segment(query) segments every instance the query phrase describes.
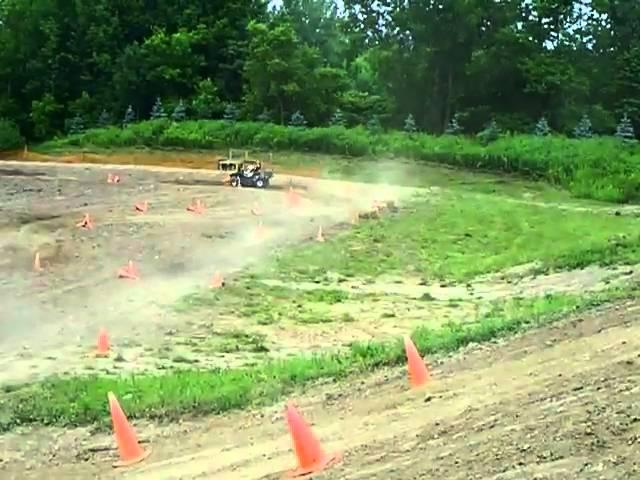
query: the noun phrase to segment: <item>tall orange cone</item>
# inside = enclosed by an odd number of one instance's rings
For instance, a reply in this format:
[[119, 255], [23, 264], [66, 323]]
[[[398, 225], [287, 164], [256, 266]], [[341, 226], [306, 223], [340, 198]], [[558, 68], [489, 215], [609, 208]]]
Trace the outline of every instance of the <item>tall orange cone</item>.
[[94, 225], [91, 219], [89, 214], [85, 214], [82, 220], [75, 225], [78, 227], [88, 229], [93, 229]]
[[215, 272], [211, 281], [210, 286], [212, 288], [220, 288], [224, 286], [224, 281], [223, 277], [220, 272]]
[[108, 357], [110, 352], [110, 343], [107, 331], [103, 328], [101, 328], [98, 333], [97, 346], [95, 354], [96, 357]]
[[407, 359], [408, 371], [410, 383], [413, 388], [418, 388], [423, 386], [430, 380], [430, 375], [424, 362], [417, 350], [414, 344], [409, 336], [404, 336], [404, 343]]
[[322, 226], [319, 226], [318, 231], [316, 237], [316, 241], [320, 242], [324, 242], [325, 240], [323, 233]]
[[33, 267], [34, 271], [35, 271], [39, 272], [44, 270], [41, 265], [40, 257], [40, 253], [38, 252], [36, 252], [34, 259]]
[[336, 453], [328, 454], [323, 450], [318, 439], [314, 434], [309, 426], [301, 416], [293, 405], [290, 402], [287, 406], [286, 417], [295, 452], [298, 462], [298, 467], [294, 470], [288, 471], [287, 477], [296, 477], [318, 472], [335, 463], [340, 460], [340, 454]]
[[108, 392], [108, 398], [114, 434], [121, 460], [112, 466], [117, 467], [129, 466], [142, 461], [150, 454], [151, 450], [143, 450], [138, 441], [135, 431], [129, 423], [115, 396], [112, 392]]
[[123, 278], [127, 279], [136, 280], [139, 278], [139, 275], [133, 261], [129, 260], [128, 264], [126, 266], [122, 267], [118, 270], [118, 278]]

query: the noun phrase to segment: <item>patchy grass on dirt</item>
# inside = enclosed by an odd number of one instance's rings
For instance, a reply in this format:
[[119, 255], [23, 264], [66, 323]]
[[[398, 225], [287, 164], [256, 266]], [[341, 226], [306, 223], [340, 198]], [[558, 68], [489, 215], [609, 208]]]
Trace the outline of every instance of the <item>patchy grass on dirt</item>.
[[[181, 415], [219, 413], [256, 404], [267, 404], [298, 388], [315, 381], [341, 378], [374, 368], [396, 365], [404, 362], [404, 353], [400, 341], [355, 343], [345, 353], [327, 353], [313, 356], [303, 355], [285, 360], [268, 362], [254, 367], [208, 371], [187, 370], [171, 372], [165, 375], [143, 375], [114, 378], [92, 376], [55, 379], [0, 395], [0, 429], [5, 431], [20, 425], [37, 424], [67, 426], [89, 424], [106, 425], [106, 392], [114, 390], [131, 418], [173, 419]], [[546, 325], [571, 312], [637, 294], [635, 288], [617, 288], [583, 297], [570, 295], [551, 295], [535, 299], [518, 299], [495, 305], [492, 311], [476, 322], [467, 324], [449, 324], [437, 329], [423, 327], [413, 332], [413, 338], [420, 351], [428, 355], [449, 353], [472, 343], [488, 341], [531, 328]]]

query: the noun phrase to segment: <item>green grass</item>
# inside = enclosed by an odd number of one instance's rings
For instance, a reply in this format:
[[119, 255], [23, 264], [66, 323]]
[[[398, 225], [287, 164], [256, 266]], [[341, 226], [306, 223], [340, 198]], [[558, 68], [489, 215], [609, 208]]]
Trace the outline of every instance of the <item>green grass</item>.
[[471, 169], [482, 169], [503, 173], [514, 173], [533, 178], [540, 178], [568, 189], [576, 196], [614, 202], [626, 202], [640, 199], [640, 147], [626, 144], [612, 137], [578, 140], [557, 136], [542, 138], [527, 135], [507, 136], [485, 146], [471, 138], [420, 134], [411, 135], [400, 132], [374, 134], [361, 127], [350, 129], [338, 127], [304, 129], [252, 122], [194, 121], [175, 123], [165, 120], [154, 120], [133, 125], [126, 129], [112, 128], [90, 130], [83, 134], [50, 141], [38, 147], [38, 151], [49, 152], [82, 147], [95, 148], [129, 148], [134, 147], [208, 149], [243, 147], [266, 149], [273, 151], [289, 150], [344, 155], [351, 157], [383, 156], [395, 156]]
[[[116, 393], [129, 417], [171, 420], [187, 414], [193, 415], [216, 414], [253, 405], [263, 405], [277, 401], [296, 390], [319, 380], [339, 379], [376, 368], [399, 365], [404, 362], [404, 354], [400, 341], [355, 343], [344, 353], [325, 353], [313, 356], [305, 355], [245, 368], [203, 371], [191, 370], [174, 371], [165, 375], [142, 375], [114, 378], [92, 376], [55, 379], [0, 395], [0, 430], [7, 431], [17, 426], [33, 424], [67, 426], [94, 424], [107, 426], [106, 392], [111, 391]], [[440, 329], [419, 328], [411, 335], [422, 354], [433, 355], [450, 353], [470, 343], [489, 341], [534, 327], [544, 326], [573, 311], [584, 309], [604, 302], [637, 294], [635, 289], [615, 289], [582, 297], [567, 295], [553, 295], [531, 300], [515, 299], [506, 304], [497, 304], [490, 314], [471, 324], [449, 324]]]
[[640, 262], [640, 220], [594, 212], [574, 211], [505, 201], [498, 197], [469, 195], [452, 193], [443, 195], [437, 201], [417, 200], [399, 213], [377, 221], [363, 222], [352, 230], [328, 239], [325, 244], [313, 243], [293, 248], [275, 258], [270, 266], [260, 273], [287, 281], [320, 280], [329, 272], [351, 277], [374, 276], [391, 273], [422, 277], [427, 281], [453, 280], [466, 281], [480, 275], [535, 261], [541, 262], [541, 270], [579, 268], [594, 264], [633, 263]]

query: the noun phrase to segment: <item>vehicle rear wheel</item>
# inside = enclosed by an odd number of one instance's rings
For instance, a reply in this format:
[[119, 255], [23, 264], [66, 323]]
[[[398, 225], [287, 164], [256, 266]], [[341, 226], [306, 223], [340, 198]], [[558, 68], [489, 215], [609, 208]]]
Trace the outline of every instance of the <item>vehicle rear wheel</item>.
[[239, 185], [240, 181], [239, 177], [232, 177], [230, 183], [230, 184], [232, 187], [236, 187]]

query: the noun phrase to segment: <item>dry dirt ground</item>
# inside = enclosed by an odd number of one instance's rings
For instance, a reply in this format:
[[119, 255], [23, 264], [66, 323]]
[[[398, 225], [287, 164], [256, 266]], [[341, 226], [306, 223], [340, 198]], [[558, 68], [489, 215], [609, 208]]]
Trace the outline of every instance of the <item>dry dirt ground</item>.
[[[106, 327], [118, 347], [125, 348], [129, 366], [145, 362], [144, 351], [172, 328], [175, 318], [167, 306], [198, 287], [207, 287], [216, 270], [227, 276], [268, 254], [278, 245], [312, 238], [321, 224], [329, 236], [333, 225], [346, 222], [358, 211], [371, 210], [374, 201], [397, 200], [412, 193], [414, 189], [386, 187], [372, 189], [368, 185], [277, 175], [270, 189], [233, 188], [222, 184], [227, 174], [213, 171], [153, 167], [101, 166], [6, 161], [0, 162], [0, 384], [29, 380], [82, 367], [92, 349], [100, 327]], [[117, 279], [117, 270], [132, 259], [142, 276], [138, 281]], [[302, 199], [299, 206], [289, 207], [285, 198], [291, 181]], [[207, 208], [202, 216], [185, 211], [187, 206], [195, 198], [203, 201]], [[96, 224], [92, 231], [75, 226], [87, 212]], [[150, 208], [146, 214], [135, 213], [133, 204], [147, 200]], [[44, 272], [33, 272], [33, 260], [38, 251]], [[120, 184], [107, 184], [108, 172], [121, 176]], [[264, 237], [256, 236], [259, 221], [264, 226]], [[257, 217], [251, 210], [256, 204], [263, 215]]]
[[[432, 381], [424, 391], [409, 391], [404, 370], [393, 370], [342, 385], [317, 385], [312, 394], [294, 399], [329, 452], [343, 452], [343, 462], [312, 478], [379, 480], [435, 479], [566, 480], [606, 479], [619, 480], [640, 478], [640, 368], [640, 302], [629, 301], [575, 316], [551, 328], [531, 332], [505, 342], [474, 347], [452, 357], [431, 360]], [[0, 440], [4, 461], [0, 475], [7, 479], [151, 479], [155, 480], [206, 479], [278, 479], [296, 464], [280, 405], [272, 408], [184, 422], [167, 426], [136, 423], [140, 437], [151, 443], [153, 453], [141, 464], [128, 470], [113, 470], [111, 464], [117, 457], [110, 434], [91, 434], [89, 428], [69, 431], [44, 430], [9, 434]]]

